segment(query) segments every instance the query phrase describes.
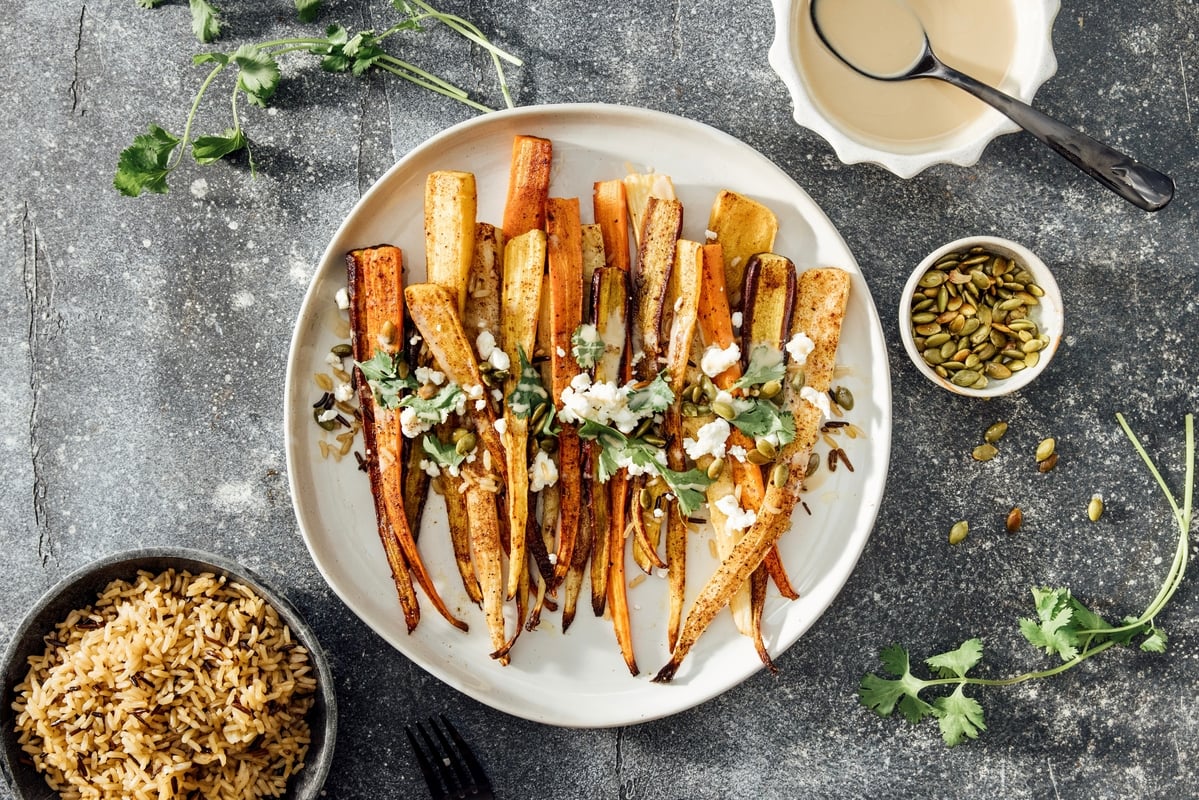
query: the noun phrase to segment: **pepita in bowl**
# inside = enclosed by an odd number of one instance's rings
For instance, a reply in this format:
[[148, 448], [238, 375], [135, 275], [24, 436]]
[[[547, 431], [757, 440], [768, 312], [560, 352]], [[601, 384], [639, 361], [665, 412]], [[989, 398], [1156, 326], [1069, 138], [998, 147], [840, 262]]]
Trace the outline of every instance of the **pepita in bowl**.
[[909, 278], [901, 298], [899, 316], [902, 340], [911, 360], [929, 380], [959, 395], [982, 397], [1000, 396], [1023, 388], [1045, 369], [1060, 343], [1063, 326], [1063, 311], [1059, 287], [1044, 262], [1022, 245], [999, 237], [977, 236], [950, 242], [926, 257]]

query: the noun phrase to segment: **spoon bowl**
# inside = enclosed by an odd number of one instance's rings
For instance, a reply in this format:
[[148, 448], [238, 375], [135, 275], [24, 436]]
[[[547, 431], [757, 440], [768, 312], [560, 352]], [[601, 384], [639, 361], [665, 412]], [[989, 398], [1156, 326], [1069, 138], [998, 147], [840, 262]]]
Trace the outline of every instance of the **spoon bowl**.
[[[920, 27], [920, 50], [914, 49], [906, 70], [876, 72], [865, 68], [862, 62], [855, 63], [848, 52], [853, 40], [839, 40], [822, 24], [820, 8], [829, 8], [833, 0], [811, 0], [809, 11], [813, 27], [821, 42], [840, 60], [853, 70], [869, 78], [886, 81], [902, 81], [925, 78], [940, 80], [964, 90], [1000, 111], [1025, 130], [1103, 185], [1144, 211], [1157, 211], [1169, 203], [1174, 193], [1174, 181], [1162, 172], [1142, 164], [1131, 157], [946, 64], [937, 57], [925, 31]], [[919, 21], [902, 0], [870, 0], [867, 4], [875, 7], [879, 15], [904, 25], [907, 14], [919, 25]]]

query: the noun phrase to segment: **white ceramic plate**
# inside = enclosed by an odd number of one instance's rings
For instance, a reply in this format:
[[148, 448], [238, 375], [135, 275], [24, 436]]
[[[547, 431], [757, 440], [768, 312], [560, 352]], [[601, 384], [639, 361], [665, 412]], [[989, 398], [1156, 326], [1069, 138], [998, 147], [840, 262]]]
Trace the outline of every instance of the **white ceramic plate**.
[[[419, 546], [446, 602], [472, 624], [468, 635], [451, 628], [422, 598], [422, 621], [413, 635], [406, 630], [378, 538], [367, 478], [350, 456], [338, 463], [319, 457], [318, 440], [325, 435], [313, 422], [311, 405], [320, 395], [312, 374], [329, 370], [325, 361], [342, 317], [333, 298], [345, 282], [343, 254], [349, 249], [387, 242], [403, 248], [411, 282], [423, 277], [423, 186], [427, 173], [439, 169], [468, 170], [477, 176], [479, 220], [501, 222], [513, 136], [521, 132], [553, 139], [552, 194], [579, 197], [588, 209], [593, 182], [647, 169], [671, 175], [686, 209], [684, 236], [702, 241], [710, 206], [718, 190], [728, 187], [771, 206], [781, 222], [776, 250], [792, 258], [799, 269], [834, 264], [853, 272], [853, 287], [838, 358], [843, 374], [836, 381], [851, 389], [857, 401], [848, 418], [865, 433], [857, 439], [839, 436], [856, 470], [818, 473], [805, 496], [810, 515], [799, 509], [779, 547], [801, 599], [790, 603], [771, 595], [763, 624], [773, 654], [786, 649], [821, 615], [847, 579], [871, 531], [884, 488], [891, 434], [888, 361], [876, 309], [850, 252], [830, 222], [806, 193], [761, 154], [725, 134], [701, 124], [657, 112], [607, 105], [567, 105], [524, 108], [483, 116], [451, 128], [419, 146], [387, 172], [354, 208], [329, 245], [300, 310], [289, 359], [285, 404], [288, 469], [294, 504], [302, 534], [320, 572], [352, 611], [401, 652], [440, 679], [484, 703], [517, 716], [555, 725], [586, 727], [623, 725], [671, 715], [723, 692], [761, 668], [755, 650], [724, 613], [707, 632], [670, 685], [651, 684], [650, 678], [665, 661], [666, 580], [650, 576], [630, 591], [637, 661], [643, 673], [633, 678], [622, 662], [609, 621], [593, 616], [585, 596], [573, 626], [563, 635], [558, 614], [546, 614], [540, 630], [523, 633], [506, 668], [491, 660], [483, 615], [466, 600], [445, 533], [444, 505], [434, 496], [426, 510]], [[695, 535], [688, 557], [688, 596], [692, 598], [715, 565], [703, 533]]]

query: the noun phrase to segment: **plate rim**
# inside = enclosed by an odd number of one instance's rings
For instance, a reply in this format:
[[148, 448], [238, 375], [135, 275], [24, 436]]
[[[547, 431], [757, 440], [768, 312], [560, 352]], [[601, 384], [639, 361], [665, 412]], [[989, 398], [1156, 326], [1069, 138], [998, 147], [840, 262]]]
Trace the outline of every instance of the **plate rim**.
[[[800, 209], [803, 218], [822, 221], [850, 259], [846, 267], [866, 289], [863, 299], [870, 324], [867, 334], [871, 347], [885, 357], [888, 352], [876, 304], [858, 264], [843, 237], [824, 211], [798, 182], [752, 145], [704, 122], [653, 109], [603, 103], [564, 103], [519, 107], [467, 119], [425, 139], [388, 168], [354, 204], [338, 226], [318, 261], [298, 310], [289, 346], [285, 377], [283, 423], [289, 491], [299, 532], [320, 575], [346, 607], [380, 638], [433, 677], [480, 702], [505, 713], [544, 724], [574, 728], [604, 728], [643, 723], [680, 713], [735, 688], [763, 667], [755, 657], [753, 665], [712, 691], [689, 692], [684, 702], [664, 703], [645, 713], [631, 712], [595, 716], [563, 718], [530, 711], [496, 699], [421, 656], [408, 650], [376, 627], [346, 594], [317, 554], [297, 491], [299, 466], [290, 434], [297, 425], [300, 348], [298, 344], [316, 301], [317, 287], [328, 262], [344, 257], [348, 232], [361, 213], [407, 166], [448, 141], [454, 141], [476, 129], [506, 124], [510, 119], [537, 118], [542, 129], [574, 122], [583, 115], [602, 117], [605, 123], [626, 119], [692, 128], [759, 161], [764, 169], [774, 172], [806, 206]], [[876, 522], [888, 476], [893, 430], [892, 391], [889, 366], [883, 365], [884, 385], [872, 387], [880, 403], [880, 428], [876, 462], [877, 492], [862, 496], [866, 514], [861, 523], [865, 532], [840, 551], [827, 575], [837, 572], [832, 580], [822, 579], [823, 597], [787, 647], [798, 641], [827, 611], [855, 569]], [[544, 134], [553, 140], [552, 131]]]

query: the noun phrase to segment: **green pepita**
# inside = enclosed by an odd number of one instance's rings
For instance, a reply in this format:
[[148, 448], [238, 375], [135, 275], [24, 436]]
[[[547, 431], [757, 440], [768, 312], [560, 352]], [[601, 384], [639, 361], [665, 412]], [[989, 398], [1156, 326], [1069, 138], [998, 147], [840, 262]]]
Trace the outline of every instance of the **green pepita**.
[[350, 357], [353, 351], [351, 345], [347, 343], [339, 343], [331, 348], [332, 354], [340, 358]]
[[1008, 424], [1003, 421], [998, 421], [989, 426], [985, 432], [983, 437], [985, 442], [993, 444], [999, 442], [1007, 432], [1008, 428]]
[[1093, 495], [1088, 504], [1087, 514], [1090, 521], [1095, 522], [1099, 521], [1105, 509], [1104, 501], [1101, 495], [1097, 493]]
[[974, 448], [972, 452], [973, 459], [980, 462], [985, 462], [994, 458], [998, 454], [998, 450], [993, 444], [985, 443]]
[[1055, 453], [1056, 441], [1054, 437], [1047, 437], [1039, 442], [1035, 451], [1035, 461], [1041, 462], [1047, 459]]
[[969, 525], [968, 521], [962, 520], [955, 523], [950, 530], [948, 540], [949, 544], [954, 545], [960, 544], [967, 536], [969, 532]]
[[785, 463], [779, 463], [774, 466], [770, 473], [770, 481], [771, 485], [777, 488], [782, 488], [788, 479], [790, 472], [789, 466]]
[[706, 471], [707, 477], [714, 481], [718, 479], [723, 472], [725, 465], [724, 459], [720, 458], [715, 458], [709, 465]]

